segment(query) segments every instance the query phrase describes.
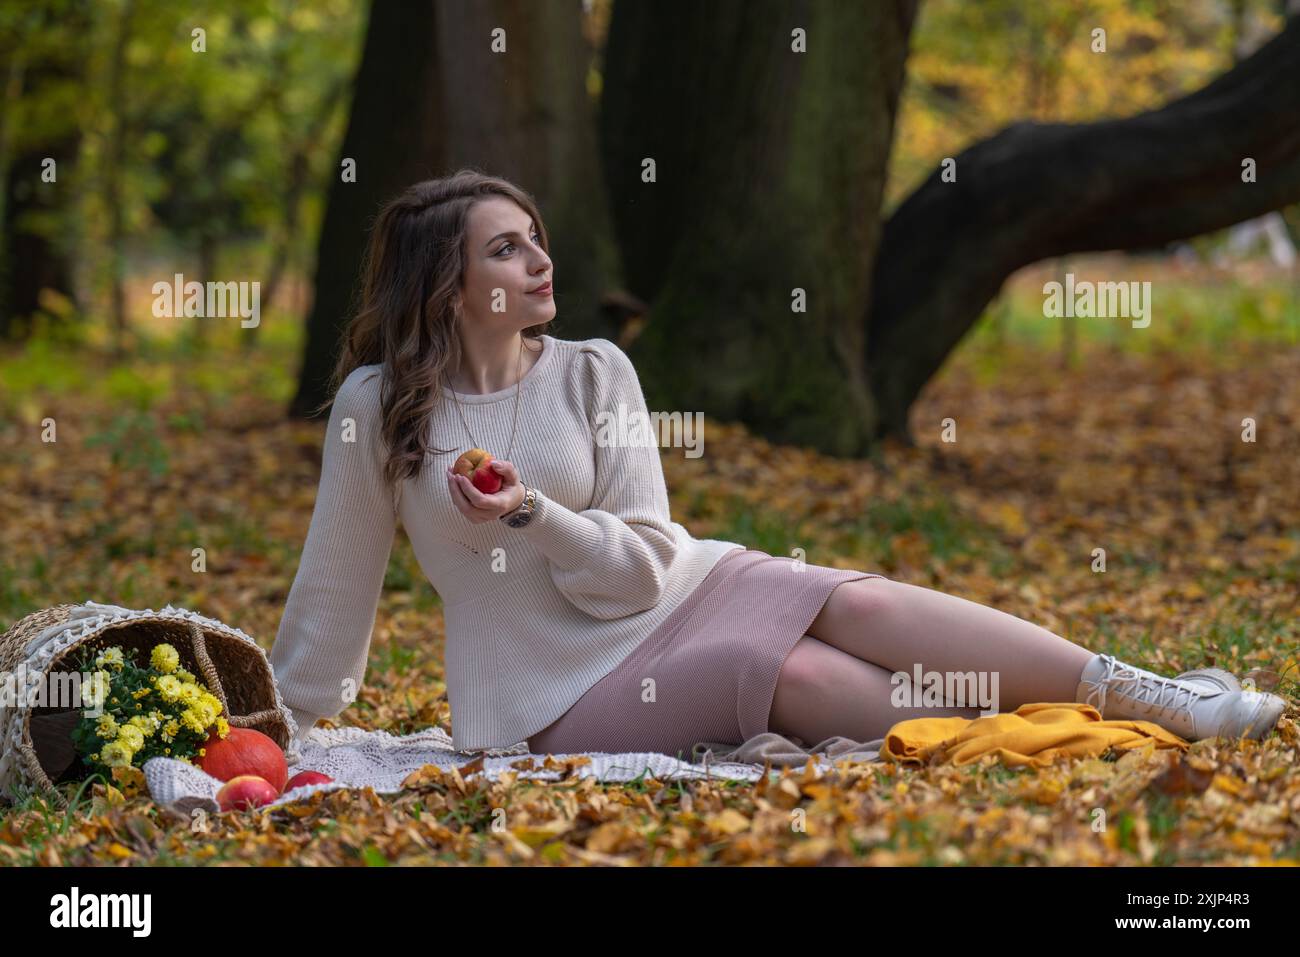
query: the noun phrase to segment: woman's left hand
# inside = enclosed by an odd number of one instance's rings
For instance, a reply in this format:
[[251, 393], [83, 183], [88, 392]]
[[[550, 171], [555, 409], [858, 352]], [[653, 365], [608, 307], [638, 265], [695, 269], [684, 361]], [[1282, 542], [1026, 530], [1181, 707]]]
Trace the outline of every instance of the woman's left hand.
[[447, 474], [450, 493], [458, 509], [473, 523], [479, 524], [494, 520], [516, 509], [524, 499], [524, 488], [512, 463], [504, 460], [493, 460], [490, 466], [502, 479], [503, 486], [497, 493], [485, 494], [479, 491], [466, 476], [457, 474], [448, 465]]

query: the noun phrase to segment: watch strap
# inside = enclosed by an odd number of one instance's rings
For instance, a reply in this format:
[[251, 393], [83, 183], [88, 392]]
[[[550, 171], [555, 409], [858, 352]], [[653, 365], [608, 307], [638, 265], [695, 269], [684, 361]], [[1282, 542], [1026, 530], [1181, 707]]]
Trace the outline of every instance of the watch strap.
[[500, 516], [500, 520], [508, 526], [514, 528], [518, 528], [528, 524], [533, 518], [537, 505], [537, 489], [525, 485], [525, 496], [520, 505], [510, 512]]

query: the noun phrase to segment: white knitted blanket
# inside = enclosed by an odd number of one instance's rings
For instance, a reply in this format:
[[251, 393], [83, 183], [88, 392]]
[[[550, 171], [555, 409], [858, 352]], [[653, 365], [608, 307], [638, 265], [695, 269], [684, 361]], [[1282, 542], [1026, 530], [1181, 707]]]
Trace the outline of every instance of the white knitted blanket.
[[[290, 751], [289, 777], [309, 768], [332, 777], [332, 783], [305, 786], [285, 792], [265, 808], [279, 807], [320, 791], [369, 786], [379, 793], [397, 793], [408, 775], [429, 763], [445, 770], [462, 767], [482, 755], [454, 752], [450, 736], [441, 729], [429, 729], [403, 736], [351, 727], [329, 729], [316, 727], [302, 738], [300, 755]], [[659, 753], [592, 753], [590, 764], [580, 766], [570, 773], [603, 781], [628, 781], [643, 775], [661, 780], [689, 778], [756, 780], [763, 774], [763, 766], [743, 763], [690, 763]], [[156, 803], [180, 817], [191, 819], [196, 808], [217, 813], [216, 793], [223, 783], [184, 761], [160, 757], [148, 760], [143, 768], [149, 790]], [[520, 779], [558, 780], [566, 772], [541, 768], [545, 755], [529, 755], [522, 743], [514, 748], [485, 752], [482, 773], [495, 780], [503, 771], [517, 773]], [[521, 770], [510, 765], [531, 756], [537, 766], [535, 770]], [[815, 763], [824, 770], [833, 766], [820, 757]]]
[[[428, 764], [446, 770], [462, 767], [482, 757], [482, 773], [495, 780], [503, 771], [516, 773], [520, 779], [559, 780], [566, 772], [603, 781], [628, 781], [644, 775], [660, 780], [692, 778], [755, 780], [762, 776], [764, 764], [713, 761], [707, 752], [705, 763], [691, 763], [660, 753], [590, 753], [591, 762], [572, 770], [544, 768], [546, 755], [529, 755], [523, 742], [511, 748], [468, 754], [454, 750], [449, 734], [437, 728], [402, 736], [352, 727], [329, 729], [316, 727], [291, 742], [286, 752], [290, 777], [302, 770], [316, 770], [331, 777], [333, 782], [286, 791], [267, 807], [278, 807], [322, 790], [370, 787], [379, 793], [399, 793], [407, 776]], [[161, 617], [193, 622], [233, 635], [261, 651], [250, 636], [215, 619], [169, 605], [157, 612], [151, 609], [135, 610], [88, 600], [70, 610], [69, 617], [37, 634], [25, 647], [30, 685], [38, 681], [57, 653], [107, 627], [143, 617]], [[198, 808], [213, 813], [219, 810], [215, 795], [224, 783], [185, 761], [157, 756], [142, 767], [151, 796], [162, 807], [190, 821]], [[16, 775], [13, 757], [22, 732], [23, 703], [8, 709], [0, 700], [0, 788], [8, 790]], [[825, 754], [808, 755], [821, 771], [833, 770], [836, 754], [832, 748]], [[295, 733], [292, 714], [282, 703], [276, 688], [276, 701]], [[533, 770], [511, 766], [530, 756], [535, 760]], [[873, 740], [864, 746], [875, 749], [883, 742]], [[760, 754], [757, 749], [743, 752], [747, 756]], [[875, 757], [872, 749], [863, 756]]]

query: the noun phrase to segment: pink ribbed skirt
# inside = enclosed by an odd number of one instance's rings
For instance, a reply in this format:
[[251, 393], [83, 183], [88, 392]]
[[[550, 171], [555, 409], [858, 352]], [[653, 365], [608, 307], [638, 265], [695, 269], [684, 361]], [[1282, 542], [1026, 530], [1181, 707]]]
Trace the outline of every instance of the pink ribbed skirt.
[[696, 742], [743, 742], [766, 731], [778, 679], [783, 664], [839, 584], [884, 575], [806, 564], [796, 573], [793, 559], [779, 558], [748, 547], [727, 552], [687, 598], [632, 653], [584, 694], [568, 711], [527, 741], [530, 753], [625, 752], [660, 752], [687, 760]]

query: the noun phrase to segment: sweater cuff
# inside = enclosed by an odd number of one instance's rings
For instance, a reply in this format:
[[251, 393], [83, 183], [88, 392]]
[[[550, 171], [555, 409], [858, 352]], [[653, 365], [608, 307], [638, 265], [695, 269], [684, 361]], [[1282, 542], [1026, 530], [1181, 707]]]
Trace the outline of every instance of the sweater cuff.
[[528, 524], [515, 530], [532, 543], [558, 568], [571, 570], [590, 565], [599, 555], [603, 545], [605, 532], [600, 524], [571, 510], [536, 489], [535, 515]]
[[306, 711], [288, 706], [291, 713], [298, 727], [298, 732], [296, 740], [300, 741], [315, 724], [318, 719], [323, 716], [316, 715]]

